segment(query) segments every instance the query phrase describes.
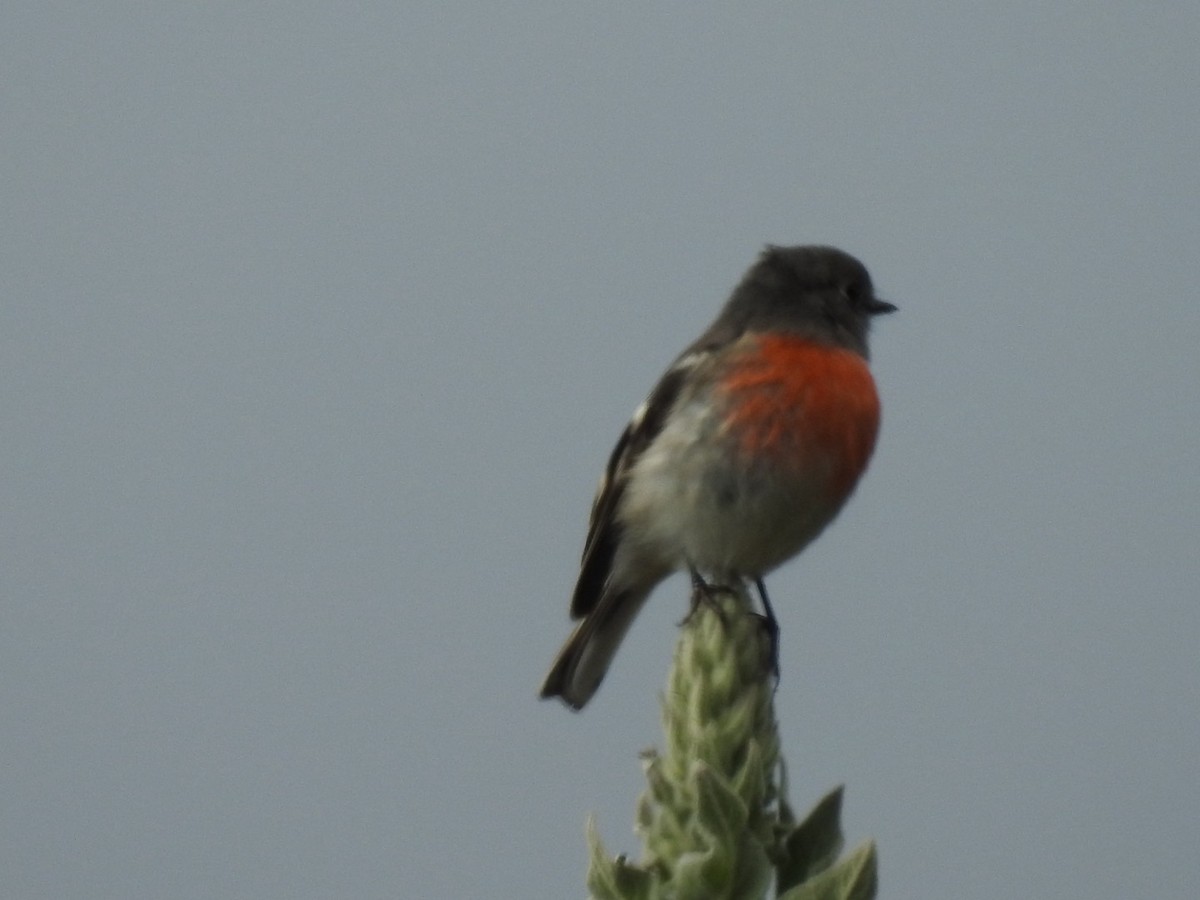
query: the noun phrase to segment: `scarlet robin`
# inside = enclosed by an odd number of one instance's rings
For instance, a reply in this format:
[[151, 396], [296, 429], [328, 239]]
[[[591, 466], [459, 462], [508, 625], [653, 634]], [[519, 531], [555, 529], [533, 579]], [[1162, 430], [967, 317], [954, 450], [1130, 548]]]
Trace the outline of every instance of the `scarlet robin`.
[[711, 326], [677, 358], [631, 419], [614, 448], [594, 501], [580, 569], [569, 612], [579, 622], [562, 648], [541, 689], [541, 697], [560, 697], [570, 708], [581, 709], [596, 692], [624, 635], [654, 588], [674, 571], [687, 570], [699, 587], [755, 581], [771, 614], [761, 578], [805, 548], [830, 523], [853, 491], [872, 455], [879, 427], [880, 403], [868, 365], [867, 333], [871, 318], [897, 308], [876, 297], [868, 271], [855, 257], [825, 246], [768, 247], [744, 276]]

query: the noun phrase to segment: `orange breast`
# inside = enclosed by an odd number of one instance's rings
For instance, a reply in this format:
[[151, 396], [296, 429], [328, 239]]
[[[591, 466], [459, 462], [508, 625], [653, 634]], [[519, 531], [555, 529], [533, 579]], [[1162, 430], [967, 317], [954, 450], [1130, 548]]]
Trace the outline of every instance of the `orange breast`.
[[874, 382], [864, 359], [854, 352], [790, 336], [756, 336], [748, 339], [757, 343], [738, 357], [720, 384], [729, 401], [723, 427], [752, 458], [767, 458], [785, 466], [795, 466], [814, 476], [825, 473], [829, 480], [830, 500], [840, 501], [848, 495], [864, 470], [873, 451], [879, 427], [880, 405]]

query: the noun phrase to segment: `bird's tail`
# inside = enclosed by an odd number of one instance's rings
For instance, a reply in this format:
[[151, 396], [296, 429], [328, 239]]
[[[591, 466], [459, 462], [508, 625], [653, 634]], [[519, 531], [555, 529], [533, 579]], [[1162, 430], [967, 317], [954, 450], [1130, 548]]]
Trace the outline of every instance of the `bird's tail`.
[[558, 697], [572, 709], [580, 711], [598, 689], [620, 644], [634, 619], [644, 604], [649, 594], [647, 590], [627, 590], [605, 594], [594, 609], [581, 620], [562, 647], [540, 691], [541, 698]]

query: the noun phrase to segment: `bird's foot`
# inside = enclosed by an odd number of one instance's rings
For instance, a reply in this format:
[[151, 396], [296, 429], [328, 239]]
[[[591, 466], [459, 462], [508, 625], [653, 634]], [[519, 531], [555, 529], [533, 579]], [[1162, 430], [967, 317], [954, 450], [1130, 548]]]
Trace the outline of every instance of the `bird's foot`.
[[708, 583], [695, 568], [690, 568], [690, 574], [692, 586], [691, 601], [691, 607], [688, 613], [679, 624], [681, 627], [690, 623], [693, 617], [702, 606], [711, 610], [717, 617], [723, 626], [728, 624], [725, 611], [719, 602], [719, 598], [737, 593], [733, 588], [724, 585]]
[[777, 685], [780, 679], [779, 647], [780, 637], [780, 630], [766, 591], [764, 582], [761, 577], [754, 580], [764, 608], [764, 613], [761, 617], [762, 624], [768, 641], [768, 665]]

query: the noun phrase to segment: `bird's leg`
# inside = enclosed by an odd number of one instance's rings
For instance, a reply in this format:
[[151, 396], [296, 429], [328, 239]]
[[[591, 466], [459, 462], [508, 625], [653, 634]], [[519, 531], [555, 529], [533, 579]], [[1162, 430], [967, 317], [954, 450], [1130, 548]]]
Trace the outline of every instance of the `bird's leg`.
[[769, 641], [769, 667], [777, 682], [780, 677], [779, 654], [779, 626], [768, 597], [763, 579], [759, 577], [754, 581], [764, 608], [763, 624]]
[[692, 583], [691, 607], [687, 615], [679, 624], [683, 626], [689, 623], [698, 610], [702, 605], [706, 606], [714, 612], [723, 625], [726, 624], [724, 612], [717, 600], [718, 595], [730, 593], [730, 589], [724, 586], [708, 583], [694, 566], [689, 565], [688, 569]]

